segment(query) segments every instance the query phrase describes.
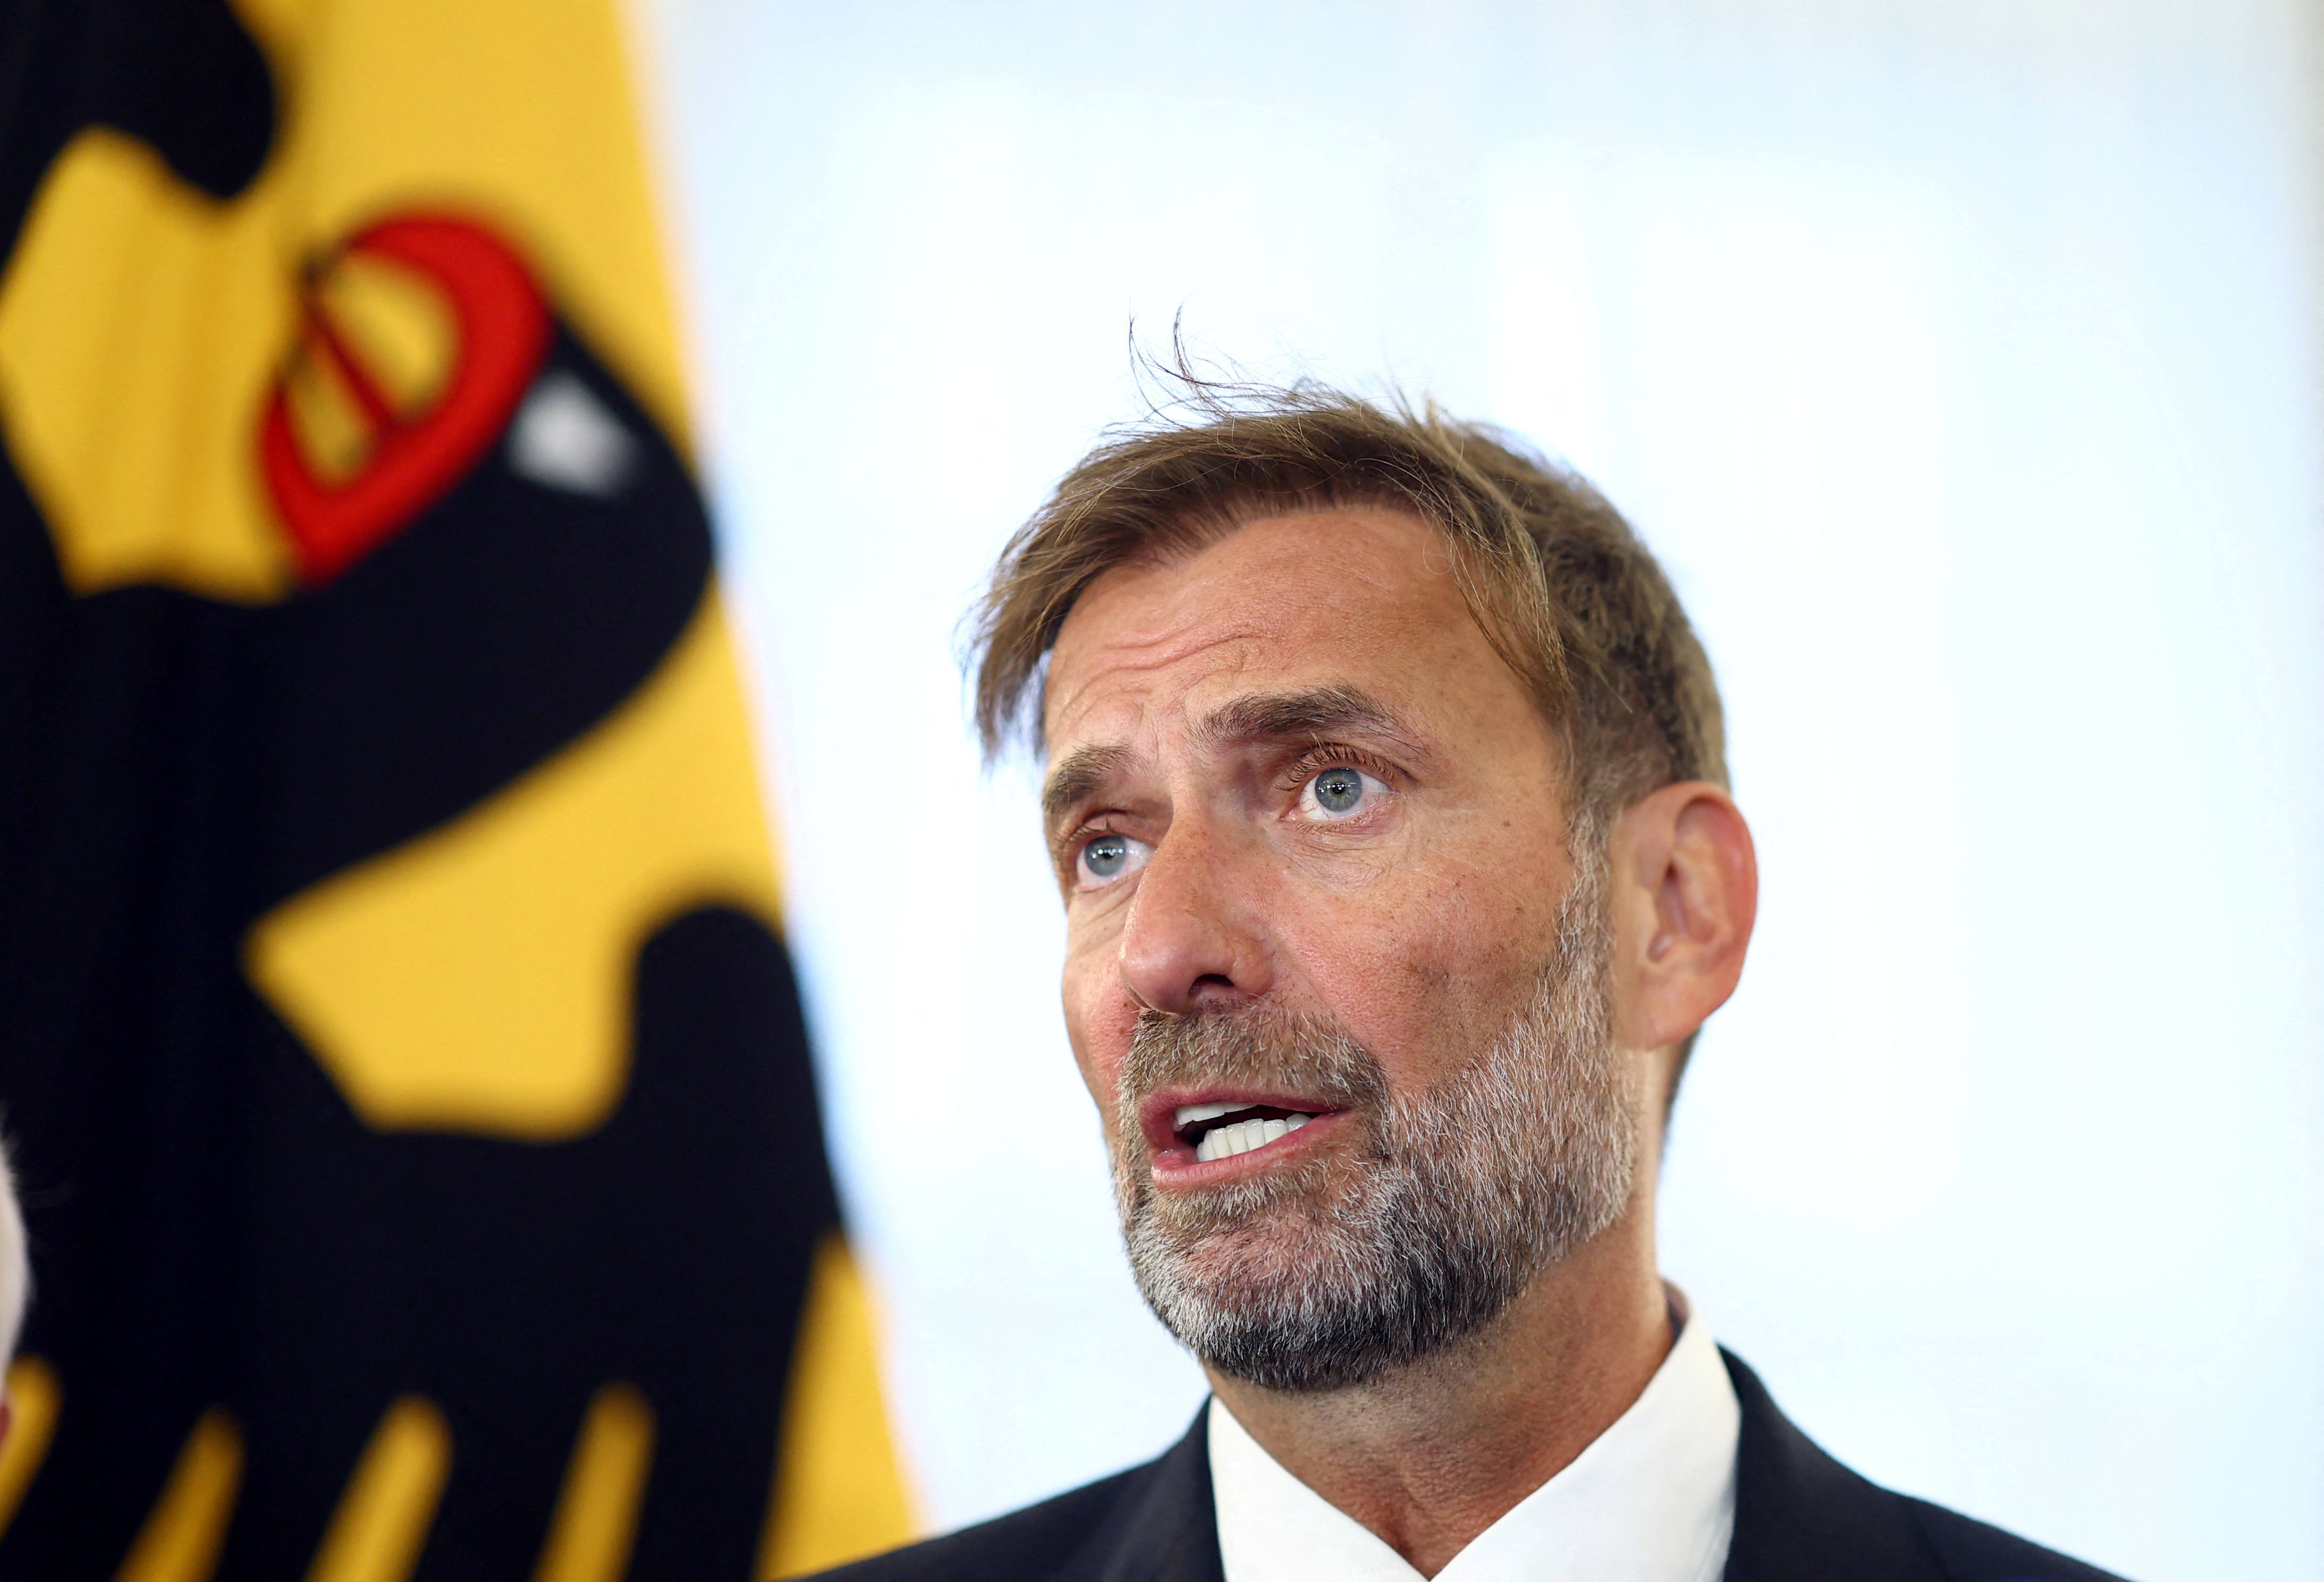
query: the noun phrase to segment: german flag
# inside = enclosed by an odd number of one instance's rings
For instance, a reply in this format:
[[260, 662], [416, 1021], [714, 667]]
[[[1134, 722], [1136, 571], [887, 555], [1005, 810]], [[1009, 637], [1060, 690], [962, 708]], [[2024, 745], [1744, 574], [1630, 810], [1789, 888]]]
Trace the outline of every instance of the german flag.
[[680, 360], [615, 0], [9, 0], [0, 13], [0, 1101], [25, 1196], [37, 1295], [0, 1462], [0, 1577], [32, 1582], [401, 1582], [405, 1577], [738, 1582], [825, 1565], [907, 1537], [859, 1286], [844, 1250], [706, 521], [689, 466]]

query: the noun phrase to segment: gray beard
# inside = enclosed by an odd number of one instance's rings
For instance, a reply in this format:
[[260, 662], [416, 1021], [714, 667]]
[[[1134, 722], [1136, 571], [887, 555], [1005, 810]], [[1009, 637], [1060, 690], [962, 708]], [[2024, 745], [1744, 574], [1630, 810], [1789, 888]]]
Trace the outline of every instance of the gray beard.
[[[1202, 1361], [1228, 1374], [1274, 1390], [1311, 1392], [1357, 1384], [1441, 1351], [1482, 1329], [1522, 1293], [1539, 1271], [1615, 1223], [1630, 1197], [1637, 1136], [1630, 1080], [1612, 1052], [1608, 976], [1612, 940], [1603, 915], [1600, 864], [1581, 863], [1557, 923], [1555, 951], [1529, 999], [1486, 1049], [1424, 1092], [1391, 1094], [1378, 1059], [1328, 1018], [1288, 1013], [1265, 1003], [1184, 1016], [1141, 1013], [1120, 1078], [1114, 1162], [1118, 1205], [1130, 1264], [1141, 1292], [1162, 1323]], [[1137, 1118], [1139, 1101], [1163, 1085], [1249, 1084], [1316, 1097], [1368, 1128], [1348, 1181], [1345, 1157], [1272, 1170], [1263, 1179], [1166, 1198], [1154, 1189]]]

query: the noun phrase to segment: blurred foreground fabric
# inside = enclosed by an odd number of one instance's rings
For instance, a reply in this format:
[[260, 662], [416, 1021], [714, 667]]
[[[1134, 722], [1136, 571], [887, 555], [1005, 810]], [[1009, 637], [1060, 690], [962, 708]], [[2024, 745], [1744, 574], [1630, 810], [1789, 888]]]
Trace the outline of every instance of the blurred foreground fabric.
[[709, 533], [689, 466], [681, 374], [616, 10], [600, 0], [23, 0], [0, 10], [0, 1121], [16, 1149], [33, 1246], [37, 1306], [10, 1387], [19, 1427], [0, 1455], [0, 1578], [744, 1580], [809, 1568], [908, 1536], [860, 1287], [844, 1246]]

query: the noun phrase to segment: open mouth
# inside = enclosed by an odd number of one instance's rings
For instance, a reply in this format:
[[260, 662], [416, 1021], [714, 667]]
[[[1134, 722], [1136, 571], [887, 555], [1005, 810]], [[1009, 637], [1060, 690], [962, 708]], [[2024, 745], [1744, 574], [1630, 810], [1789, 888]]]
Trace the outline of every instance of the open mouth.
[[1230, 1157], [1265, 1146], [1309, 1124], [1314, 1115], [1271, 1106], [1238, 1103], [1206, 1103], [1178, 1106], [1173, 1115], [1173, 1134], [1182, 1143], [1194, 1147], [1196, 1160], [1205, 1162]]

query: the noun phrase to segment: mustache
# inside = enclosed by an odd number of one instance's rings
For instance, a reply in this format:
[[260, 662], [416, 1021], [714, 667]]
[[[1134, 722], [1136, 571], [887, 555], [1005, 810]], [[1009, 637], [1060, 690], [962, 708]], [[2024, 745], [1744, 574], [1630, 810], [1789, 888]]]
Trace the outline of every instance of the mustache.
[[1119, 1077], [1117, 1096], [1126, 1136], [1136, 1135], [1139, 1111], [1145, 1096], [1166, 1086], [1244, 1085], [1284, 1089], [1338, 1109], [1377, 1110], [1388, 1102], [1388, 1083], [1379, 1059], [1329, 1016], [1256, 1002], [1236, 1007], [1180, 1014], [1141, 1010]]

